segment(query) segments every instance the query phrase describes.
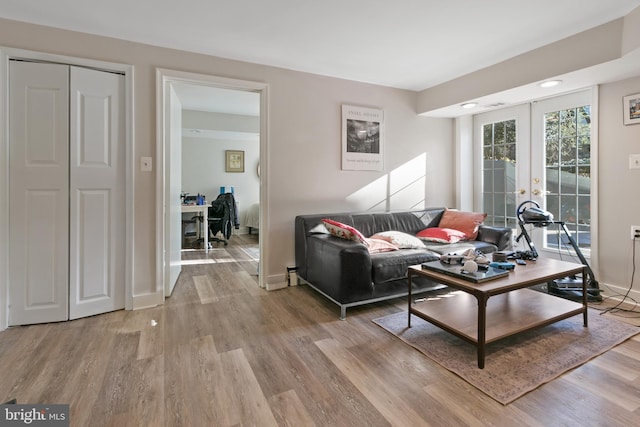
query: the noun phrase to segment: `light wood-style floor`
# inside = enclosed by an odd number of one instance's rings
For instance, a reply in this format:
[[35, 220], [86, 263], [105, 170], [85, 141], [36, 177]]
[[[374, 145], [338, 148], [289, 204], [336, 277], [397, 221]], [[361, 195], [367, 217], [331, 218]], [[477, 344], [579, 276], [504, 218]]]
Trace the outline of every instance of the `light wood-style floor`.
[[0, 401], [17, 398], [19, 403], [70, 403], [71, 426], [294, 426], [625, 426], [640, 425], [640, 338], [632, 339], [577, 369], [566, 374], [504, 407], [372, 323], [372, 319], [406, 309], [403, 299], [348, 310], [345, 322], [338, 319], [339, 308], [304, 285], [271, 292], [260, 290], [256, 283], [256, 266], [241, 245], [257, 246], [257, 236], [233, 236], [228, 247], [218, 245], [207, 255], [202, 251], [185, 252], [183, 272], [172, 296], [160, 307], [131, 312], [121, 311], [68, 322], [11, 328], [0, 333]]

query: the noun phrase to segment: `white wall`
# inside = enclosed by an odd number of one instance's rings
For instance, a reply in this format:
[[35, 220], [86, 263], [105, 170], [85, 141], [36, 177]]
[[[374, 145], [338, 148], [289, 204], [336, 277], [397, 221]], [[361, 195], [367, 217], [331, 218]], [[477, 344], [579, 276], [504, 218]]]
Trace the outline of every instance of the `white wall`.
[[[640, 154], [640, 124], [625, 126], [623, 122], [623, 112], [622, 101], [624, 96], [640, 93], [640, 77], [602, 85], [599, 94], [600, 103], [599, 128], [599, 168], [600, 172], [598, 185], [599, 195], [599, 275], [598, 280], [613, 290], [624, 293], [630, 285], [633, 268], [633, 243], [630, 238], [630, 225], [640, 225], [640, 169], [629, 169], [629, 154]], [[636, 261], [639, 270], [636, 274], [632, 295], [637, 301], [640, 296], [640, 243], [635, 243]]]

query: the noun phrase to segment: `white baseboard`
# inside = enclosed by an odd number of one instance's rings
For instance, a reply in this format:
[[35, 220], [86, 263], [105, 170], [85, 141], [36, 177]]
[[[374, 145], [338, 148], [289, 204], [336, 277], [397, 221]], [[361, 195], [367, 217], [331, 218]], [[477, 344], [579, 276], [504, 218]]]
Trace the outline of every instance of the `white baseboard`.
[[283, 289], [288, 287], [288, 286], [287, 282], [282, 282], [280, 283], [267, 283], [266, 288], [267, 291], [270, 291]]
[[162, 295], [155, 293], [150, 294], [140, 295], [133, 296], [133, 310], [137, 310], [142, 309], [154, 307], [163, 304], [162, 298], [163, 300]]
[[628, 296], [634, 300], [627, 298], [627, 302], [634, 304], [632, 300], [640, 301], [640, 291], [632, 288], [629, 292], [629, 286], [625, 287], [614, 285], [608, 284], [604, 284], [600, 283], [599, 286], [602, 292], [601, 293], [602, 296], [617, 301], [621, 301], [628, 292]]

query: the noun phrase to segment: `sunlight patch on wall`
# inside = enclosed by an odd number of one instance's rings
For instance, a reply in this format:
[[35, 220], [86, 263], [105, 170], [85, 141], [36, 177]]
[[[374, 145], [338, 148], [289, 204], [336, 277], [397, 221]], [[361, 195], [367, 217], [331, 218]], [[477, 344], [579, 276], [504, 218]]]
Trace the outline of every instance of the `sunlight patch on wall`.
[[426, 186], [426, 153], [422, 153], [405, 163], [348, 196], [347, 201], [354, 205], [354, 210], [371, 211], [382, 211], [412, 209], [419, 209], [424, 207], [426, 198], [425, 190]]
[[421, 154], [397, 168], [390, 173], [389, 187], [389, 210], [419, 209], [425, 207], [426, 169], [426, 153]]
[[350, 195], [346, 198], [348, 202], [354, 206], [354, 210], [365, 211], [382, 211], [386, 210], [386, 204], [388, 184], [388, 175], [385, 174], [371, 183]]

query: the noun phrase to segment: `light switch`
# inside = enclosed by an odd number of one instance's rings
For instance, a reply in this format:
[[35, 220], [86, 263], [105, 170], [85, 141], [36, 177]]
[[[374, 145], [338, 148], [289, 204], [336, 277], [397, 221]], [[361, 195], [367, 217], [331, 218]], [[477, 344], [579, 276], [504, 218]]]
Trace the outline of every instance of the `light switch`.
[[140, 162], [140, 167], [142, 172], [151, 172], [152, 170], [152, 158], [150, 157], [141, 157]]
[[629, 155], [629, 169], [633, 169], [640, 168], [640, 154], [633, 154]]

